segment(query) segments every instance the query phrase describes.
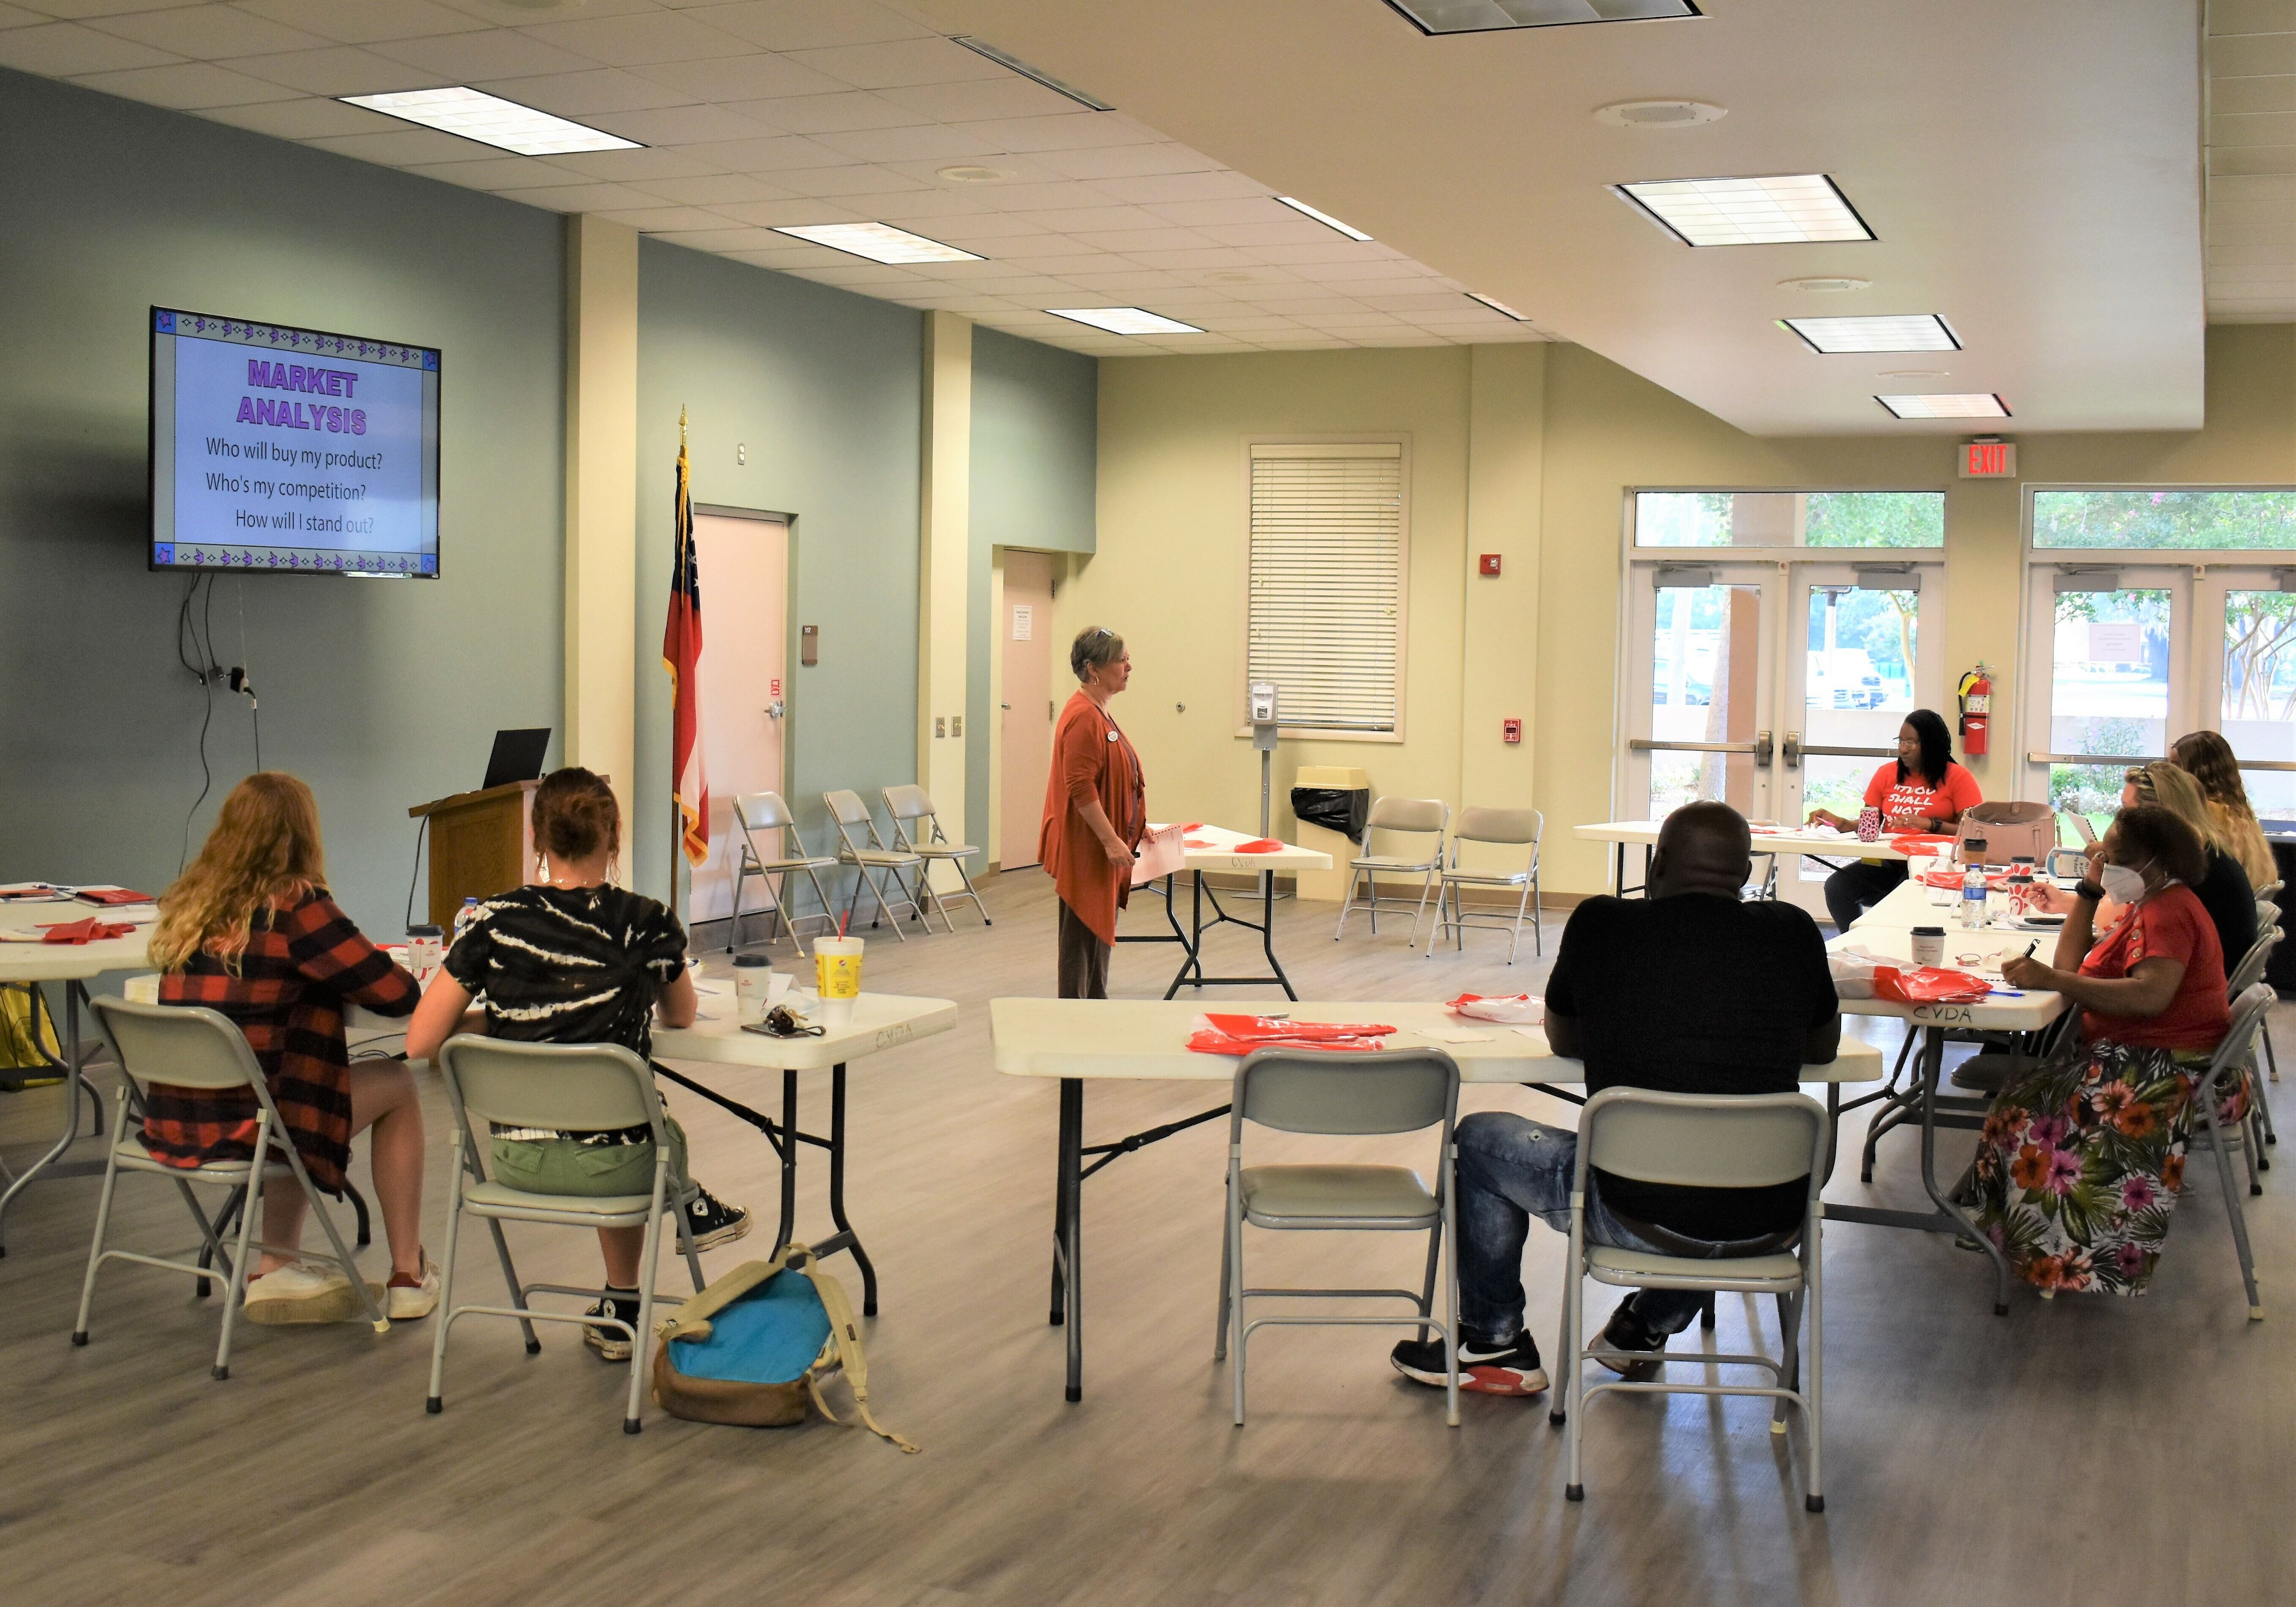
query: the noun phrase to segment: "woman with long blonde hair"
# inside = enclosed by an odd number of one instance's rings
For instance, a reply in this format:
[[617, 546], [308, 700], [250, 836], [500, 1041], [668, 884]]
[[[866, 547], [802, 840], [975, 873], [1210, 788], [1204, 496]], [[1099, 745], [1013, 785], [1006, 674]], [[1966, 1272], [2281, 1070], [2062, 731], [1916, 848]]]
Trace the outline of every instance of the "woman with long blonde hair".
[[2200, 787], [2217, 822], [2221, 845], [2238, 860], [2253, 887], [2263, 887], [2281, 879], [2271, 849], [2245, 792], [2234, 752], [2220, 733], [2202, 729], [2180, 737], [2170, 748], [2170, 761], [2192, 775]]
[[[303, 781], [279, 772], [258, 772], [229, 793], [199, 855], [161, 897], [149, 957], [161, 973], [160, 1002], [214, 1008], [241, 1028], [258, 1060], [290, 1137], [316, 1186], [340, 1198], [354, 1136], [372, 1127], [373, 1181], [392, 1258], [387, 1313], [395, 1319], [426, 1316], [437, 1305], [438, 1278], [419, 1241], [423, 1135], [415, 1085], [404, 1061], [349, 1061], [342, 1021], [349, 1001], [387, 1015], [409, 1015], [421, 997], [415, 980], [368, 940], [327, 893], [316, 799]], [[357, 1310], [357, 1295], [339, 1270], [295, 1262], [307, 1203], [299, 1188], [274, 1188], [263, 1193], [265, 1251], [243, 1299], [249, 1321], [275, 1324], [343, 1321]], [[251, 1091], [193, 1089], [152, 1085], [142, 1141], [157, 1160], [186, 1168], [210, 1160], [251, 1160], [258, 1107]]]

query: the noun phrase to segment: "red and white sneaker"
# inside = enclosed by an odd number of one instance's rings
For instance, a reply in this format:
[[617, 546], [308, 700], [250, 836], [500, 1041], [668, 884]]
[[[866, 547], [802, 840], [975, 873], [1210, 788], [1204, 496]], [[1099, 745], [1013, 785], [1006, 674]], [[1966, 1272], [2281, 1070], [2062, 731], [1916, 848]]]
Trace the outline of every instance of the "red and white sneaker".
[[[1458, 1354], [1459, 1388], [1465, 1391], [1510, 1397], [1532, 1397], [1546, 1392], [1550, 1383], [1534, 1341], [1525, 1330], [1508, 1341], [1496, 1341], [1471, 1333], [1463, 1335]], [[1439, 1339], [1398, 1341], [1390, 1355], [1393, 1365], [1406, 1379], [1439, 1389], [1447, 1386], [1447, 1346]]]

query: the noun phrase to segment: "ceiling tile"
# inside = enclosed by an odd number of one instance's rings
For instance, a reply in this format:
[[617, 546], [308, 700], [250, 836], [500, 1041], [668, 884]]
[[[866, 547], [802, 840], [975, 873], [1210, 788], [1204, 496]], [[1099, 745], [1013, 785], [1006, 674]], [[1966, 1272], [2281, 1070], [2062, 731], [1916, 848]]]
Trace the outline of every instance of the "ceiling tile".
[[496, 80], [481, 78], [468, 80], [472, 86], [564, 118], [578, 119], [606, 112], [658, 109], [692, 103], [692, 98], [667, 86], [619, 70], [593, 68], [578, 71]]
[[693, 207], [671, 205], [625, 209], [611, 209], [597, 214], [610, 221], [633, 227], [643, 233], [654, 234], [672, 230], [706, 230], [723, 227], [725, 220], [712, 212]]
[[2214, 0], [2206, 7], [2208, 32], [2213, 36], [2296, 30], [2296, 0]]
[[883, 194], [906, 189], [921, 190], [928, 187], [884, 167], [872, 165], [843, 166], [793, 169], [765, 168], [747, 170], [768, 172], [773, 181], [800, 195], [825, 197], [868, 196], [880, 200]]
[[88, 26], [194, 60], [213, 60], [224, 57], [324, 46], [332, 42], [329, 38], [222, 4], [202, 4], [92, 20]]
[[376, 113], [324, 98], [306, 98], [291, 101], [206, 110], [199, 114], [208, 119], [279, 138], [299, 141], [317, 136], [397, 130], [406, 125]]
[[2296, 143], [2276, 146], [2259, 146], [2232, 150], [2211, 148], [2208, 153], [2208, 171], [2211, 176], [2267, 174], [2284, 174], [2296, 172]]
[[33, 26], [45, 23], [53, 19], [11, 5], [0, 4], [0, 29]]
[[[724, 204], [712, 209], [722, 216], [742, 224], [770, 228], [829, 222], [863, 221], [857, 214], [832, 203], [808, 198], [765, 202]], [[827, 250], [808, 246], [806, 250]]]
[[691, 148], [649, 148], [567, 153], [554, 157], [552, 160], [585, 176], [600, 180], [645, 184], [651, 193], [655, 182], [670, 182], [709, 176], [726, 176], [718, 166], [693, 155]]
[[[773, 138], [764, 127], [714, 104], [693, 104], [652, 110], [595, 113], [583, 120], [607, 132], [649, 145], [686, 146], [734, 142], [764, 143]], [[719, 161], [719, 168], [730, 168], [732, 164]]]
[[791, 271], [814, 282], [836, 285], [915, 285], [926, 283], [919, 275], [903, 266], [873, 263], [841, 253], [842, 261], [834, 265], [798, 268]]
[[181, 60], [178, 55], [75, 23], [53, 22], [0, 30], [0, 66], [52, 77], [65, 77], [111, 70], [173, 64]]
[[1246, 248], [1256, 260], [1277, 266], [1318, 267], [1325, 264], [1390, 259], [1374, 256], [1365, 243], [1349, 242], [1331, 232], [1324, 231], [1324, 240], [1298, 244], [1276, 245]]
[[2257, 74], [2275, 74], [2296, 71], [2296, 32], [2211, 38], [2208, 43], [2207, 57], [2212, 79], [2218, 86], [2228, 78]]
[[1305, 221], [1294, 211], [1267, 195], [1203, 201], [1190, 201], [1152, 203], [1145, 209], [1165, 222], [1195, 227], [1277, 222], [1298, 223]]
[[382, 93], [439, 86], [439, 75], [351, 45], [248, 57], [225, 61], [222, 65], [315, 94], [331, 96]]
[[838, 93], [728, 102], [728, 109], [788, 133], [808, 135], [864, 129], [914, 126], [929, 120], [882, 97], [864, 92], [844, 91]]
[[1144, 143], [1136, 125], [1121, 116], [1072, 110], [1063, 115], [996, 119], [958, 123], [964, 130], [1007, 152], [1018, 154]]
[[[1159, 225], [1151, 227], [1114, 230], [1063, 230], [1099, 249], [1123, 252], [1187, 250], [1203, 248], [1212, 243], [1191, 230], [1170, 225]], [[1045, 214], [1037, 213], [1030, 215], [1041, 218]]]
[[997, 210], [1022, 212], [1060, 208], [1087, 208], [1111, 205], [1112, 197], [1099, 188], [1078, 181], [1033, 184], [1021, 183], [980, 186], [980, 193]]
[[699, 6], [687, 13], [701, 21], [774, 51], [792, 51], [931, 37], [931, 29], [868, 0], [839, 0], [833, 6], [816, 0], [750, 0], [742, 4]]
[[313, 138], [303, 142], [309, 147], [392, 167], [489, 158], [496, 153], [492, 147], [430, 128], [402, 125], [398, 131]]
[[734, 202], [774, 201], [790, 199], [787, 192], [760, 178], [743, 174], [717, 174], [686, 177], [668, 177], [643, 180], [640, 186], [649, 193], [680, 204], [714, 206]]
[[823, 135], [821, 140], [856, 159], [876, 162], [931, 162], [960, 161], [1000, 154], [997, 149], [951, 127], [930, 125], [914, 127], [862, 130]]
[[38, 11], [52, 18], [71, 20], [167, 9], [199, 2], [195, 0], [27, 0]]
[[734, 36], [696, 21], [687, 13], [652, 11], [627, 16], [600, 17], [529, 26], [521, 31], [552, 45], [586, 55], [606, 65], [625, 67], [715, 59], [748, 53], [750, 44]]
[[1148, 203], [1267, 195], [1267, 186], [1232, 170], [1097, 180], [1103, 189], [1123, 200]]
[[1136, 260], [1146, 266], [1177, 270], [1211, 267], [1232, 265], [1249, 265], [1252, 259], [1234, 248], [1201, 247], [1193, 249], [1136, 250], [1128, 253]]
[[1212, 174], [1220, 165], [1180, 144], [1164, 143], [1121, 145], [1038, 152], [1036, 159], [1047, 168], [1070, 177], [1089, 180], [1176, 174]]
[[2211, 112], [2218, 115], [2296, 112], [2296, 74], [2285, 74], [2218, 78], [2212, 81], [2210, 105]]
[[1190, 288], [1179, 275], [1166, 271], [1145, 269], [1133, 269], [1106, 272], [1079, 272], [1067, 276], [1071, 283], [1092, 291], [1115, 297], [1154, 294], [1166, 296]]
[[1239, 246], [1290, 245], [1313, 245], [1335, 238], [1335, 231], [1292, 213], [1288, 219], [1244, 224], [1201, 225], [1201, 234], [1218, 243]]
[[378, 53], [425, 70], [444, 83], [467, 84], [475, 78], [508, 79], [585, 70], [594, 64], [582, 55], [555, 47], [517, 30], [496, 29], [478, 32], [381, 43], [372, 46]]
[[652, 199], [641, 190], [606, 183], [593, 183], [558, 186], [541, 186], [511, 191], [508, 198], [561, 212], [589, 212], [644, 207]]
[[886, 98], [938, 122], [1007, 119], [1034, 120], [1043, 117], [1078, 113], [1078, 104], [1063, 94], [1026, 78], [1009, 74], [1002, 77], [959, 82], [889, 87], [882, 92]]
[[168, 66], [143, 68], [78, 77], [75, 81], [86, 87], [181, 111], [297, 99], [299, 92], [199, 61]]
[[2208, 120], [2209, 143], [2217, 147], [2296, 144], [2296, 114], [2252, 114], [2236, 116], [2211, 115]]
[[738, 250], [752, 250], [783, 238], [766, 228], [729, 226], [719, 218], [712, 227], [689, 231], [663, 231], [655, 237], [667, 242], [716, 254], [729, 254]]
[[586, 17], [603, 17], [650, 13], [660, 8], [660, 0], [439, 0], [439, 4], [503, 26], [524, 26], [536, 22], [538, 13], [550, 9], [580, 10]]
[[[950, 243], [964, 244], [988, 241], [1005, 241], [1047, 237], [1047, 233], [1021, 216], [991, 212], [937, 218], [936, 226]], [[968, 245], [968, 249], [979, 249], [977, 245]]]
[[[1096, 207], [1049, 209], [1012, 214], [1048, 231], [1068, 233], [1089, 230], [1154, 229], [1171, 226], [1141, 208], [1116, 205], [1104, 205]], [[1192, 236], [1182, 243], [1201, 243]]]
[[764, 53], [744, 53], [736, 45], [734, 52], [718, 57], [649, 64], [638, 70], [647, 78], [676, 89], [695, 99], [722, 102], [758, 101], [776, 97], [797, 97], [840, 93], [843, 84], [801, 66], [783, 56]]
[[793, 58], [857, 88], [872, 89], [1001, 78], [1012, 76], [1006, 69], [947, 39], [934, 37], [910, 40], [796, 52]]
[[938, 225], [981, 218], [998, 219], [1003, 216], [988, 208], [978, 198], [954, 189], [928, 188], [907, 191], [851, 194], [845, 202], [857, 209], [867, 210], [882, 220], [899, 224], [905, 219], [931, 222]]
[[[839, 152], [808, 138], [777, 135], [701, 143], [690, 148], [690, 153], [732, 172], [767, 173], [783, 169], [814, 168], [839, 164], [843, 160]], [[901, 188], [898, 184], [882, 187]]]
[[237, 0], [239, 10], [304, 29], [340, 43], [362, 44], [446, 33], [476, 31], [488, 26], [483, 20], [423, 0]]
[[2208, 192], [2211, 205], [2229, 201], [2296, 201], [2296, 178], [2284, 175], [2262, 175], [2246, 176], [2227, 175], [2213, 176], [2209, 182]]

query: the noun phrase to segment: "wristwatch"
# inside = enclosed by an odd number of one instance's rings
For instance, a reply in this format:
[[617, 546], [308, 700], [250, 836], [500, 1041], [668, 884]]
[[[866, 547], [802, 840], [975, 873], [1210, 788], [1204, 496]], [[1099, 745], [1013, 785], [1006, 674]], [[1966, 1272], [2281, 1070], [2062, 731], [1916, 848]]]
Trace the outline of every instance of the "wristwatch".
[[2093, 903], [2101, 903], [2106, 896], [2104, 889], [2095, 881], [2085, 880], [2078, 883], [2074, 890], [2077, 897]]

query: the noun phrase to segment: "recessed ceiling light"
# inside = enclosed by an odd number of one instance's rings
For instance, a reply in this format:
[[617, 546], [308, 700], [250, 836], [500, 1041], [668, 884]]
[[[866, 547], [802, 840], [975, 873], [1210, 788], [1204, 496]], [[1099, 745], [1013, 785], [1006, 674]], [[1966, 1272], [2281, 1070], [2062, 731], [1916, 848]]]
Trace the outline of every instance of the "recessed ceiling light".
[[1388, 4], [1427, 35], [1439, 35], [1578, 24], [1697, 17], [1702, 13], [1690, 0], [1388, 0]]
[[1779, 288], [1814, 293], [1835, 293], [1862, 291], [1871, 287], [1872, 281], [1863, 278], [1845, 276], [1808, 276], [1778, 281]]
[[468, 87], [451, 86], [426, 90], [340, 97], [345, 102], [525, 156], [643, 148], [639, 143]]
[[1685, 127], [1716, 122], [1727, 115], [1726, 109], [1712, 103], [1684, 100], [1644, 100], [1616, 102], [1598, 108], [1593, 114], [1598, 121], [1613, 126], [1642, 127]]
[[1827, 175], [1809, 174], [1757, 177], [1728, 177], [1639, 182], [1613, 186], [1614, 193], [1637, 206], [1689, 246], [1710, 246], [1871, 240], [1876, 238]]
[[1200, 328], [1134, 307], [1088, 308], [1046, 308], [1050, 314], [1121, 335], [1136, 335], [1205, 332]]
[[1279, 202], [1355, 241], [1369, 242], [1373, 237], [1297, 198], [1279, 195], [1275, 197]]
[[979, 38], [967, 36], [950, 36], [951, 41], [1095, 111], [1111, 111], [1113, 106], [1046, 73]]
[[972, 184], [1002, 183], [1017, 176], [1015, 170], [988, 166], [956, 165], [938, 169], [937, 176], [948, 183]]
[[1530, 319], [1505, 304], [1486, 295], [1472, 291], [1465, 293], [1470, 299], [1517, 322], [1529, 323]]
[[986, 260], [982, 257], [880, 222], [810, 225], [776, 226], [775, 231], [883, 264], [913, 264]]
[[1961, 349], [1960, 343], [1944, 322], [1934, 315], [1809, 317], [1780, 319], [1778, 324], [1801, 337], [1813, 349], [1824, 354], [1881, 353]]
[[1881, 395], [1874, 398], [1893, 417], [1905, 420], [1998, 417], [2011, 416], [2005, 402], [1996, 394], [1988, 393]]

